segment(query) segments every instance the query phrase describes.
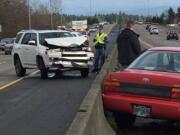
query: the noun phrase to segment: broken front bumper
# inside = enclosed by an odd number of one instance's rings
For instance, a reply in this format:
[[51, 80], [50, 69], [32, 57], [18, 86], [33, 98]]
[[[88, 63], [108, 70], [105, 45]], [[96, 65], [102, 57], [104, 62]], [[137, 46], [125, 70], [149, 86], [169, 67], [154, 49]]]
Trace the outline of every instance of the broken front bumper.
[[86, 60], [85, 59], [73, 60], [62, 58], [61, 59], [57, 59], [51, 60], [50, 65], [51, 66], [49, 67], [62, 69], [67, 68], [71, 68], [75, 69], [84, 68], [88, 68], [92, 66], [93, 66], [94, 62], [93, 58]]

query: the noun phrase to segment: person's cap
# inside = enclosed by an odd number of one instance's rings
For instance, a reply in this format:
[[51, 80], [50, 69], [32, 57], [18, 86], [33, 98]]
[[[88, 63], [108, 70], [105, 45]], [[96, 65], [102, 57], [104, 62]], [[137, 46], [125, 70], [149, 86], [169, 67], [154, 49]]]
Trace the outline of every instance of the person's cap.
[[103, 26], [101, 24], [99, 27], [99, 30], [102, 30], [103, 28]]

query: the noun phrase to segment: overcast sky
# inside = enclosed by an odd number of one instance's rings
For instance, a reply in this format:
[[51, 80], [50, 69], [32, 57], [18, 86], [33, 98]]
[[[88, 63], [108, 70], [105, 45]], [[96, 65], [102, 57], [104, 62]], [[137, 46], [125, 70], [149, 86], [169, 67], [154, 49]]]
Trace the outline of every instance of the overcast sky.
[[[171, 7], [176, 8], [179, 6], [180, 6], [180, 0], [97, 0], [91, 0], [92, 6], [92, 14], [99, 13], [107, 13], [114, 12], [123, 11], [130, 14], [140, 14], [144, 15], [151, 14], [159, 14], [166, 9], [171, 6]], [[90, 13], [90, 0], [63, 0], [63, 11], [64, 13], [73, 14], [82, 14], [89, 15]], [[41, 0], [44, 1], [49, 1], [47, 0]], [[148, 2], [148, 1], [149, 1], [149, 5]]]

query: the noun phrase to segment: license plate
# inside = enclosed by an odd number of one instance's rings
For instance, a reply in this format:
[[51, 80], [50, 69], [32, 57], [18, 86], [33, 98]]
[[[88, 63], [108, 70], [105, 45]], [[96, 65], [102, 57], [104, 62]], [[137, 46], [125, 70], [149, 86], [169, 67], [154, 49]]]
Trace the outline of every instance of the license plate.
[[149, 117], [150, 116], [151, 108], [146, 106], [138, 105], [133, 105], [133, 114], [139, 117]]

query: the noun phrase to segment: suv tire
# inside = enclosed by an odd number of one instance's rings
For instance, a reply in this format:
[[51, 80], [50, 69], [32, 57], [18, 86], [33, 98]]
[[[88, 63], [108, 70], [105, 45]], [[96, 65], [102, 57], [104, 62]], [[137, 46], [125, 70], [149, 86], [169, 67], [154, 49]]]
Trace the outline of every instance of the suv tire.
[[39, 58], [38, 60], [38, 64], [40, 71], [41, 79], [47, 79], [48, 77], [48, 70], [45, 66], [44, 62], [42, 58]]
[[85, 69], [81, 69], [81, 76], [84, 77], [88, 77], [89, 73], [89, 69], [87, 68]]
[[14, 62], [15, 67], [16, 75], [20, 77], [25, 76], [26, 73], [26, 69], [24, 68], [23, 67], [19, 58], [20, 57], [15, 57]]

